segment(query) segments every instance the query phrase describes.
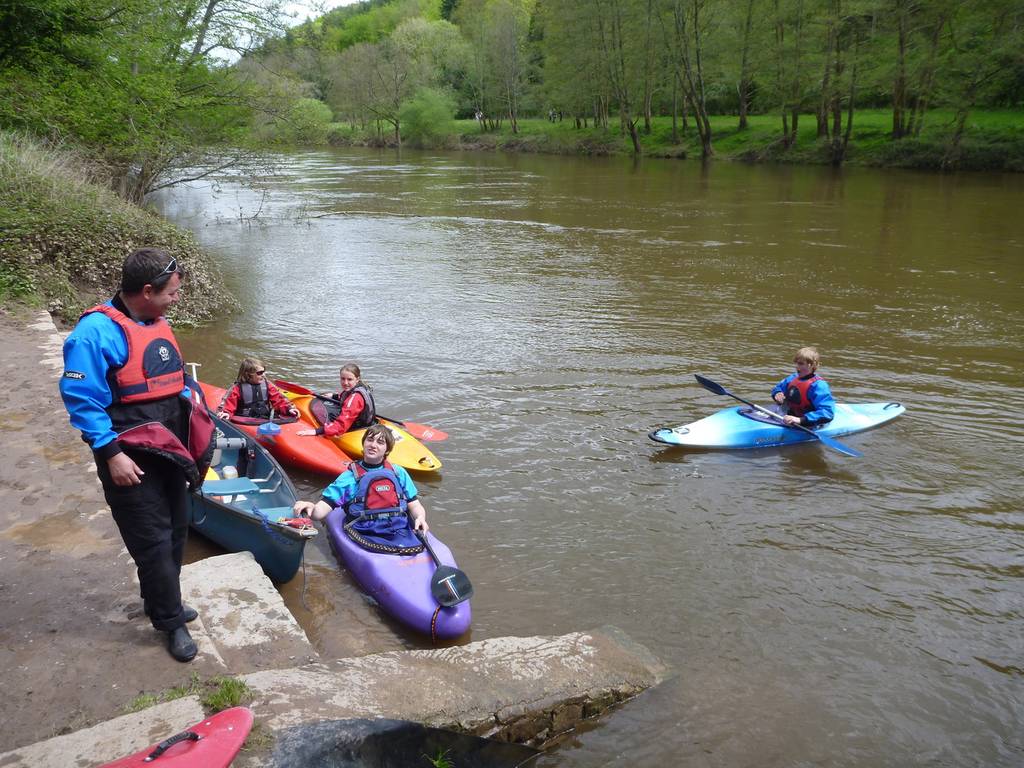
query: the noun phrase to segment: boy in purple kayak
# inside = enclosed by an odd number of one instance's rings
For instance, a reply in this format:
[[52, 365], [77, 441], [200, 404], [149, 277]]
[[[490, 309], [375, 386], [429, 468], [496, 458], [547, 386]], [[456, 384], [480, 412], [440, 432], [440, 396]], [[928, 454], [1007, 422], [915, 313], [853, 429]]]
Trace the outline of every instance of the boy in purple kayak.
[[783, 379], [771, 391], [771, 396], [778, 405], [785, 406], [784, 422], [789, 425], [800, 425], [806, 427], [819, 427], [833, 420], [835, 402], [828, 383], [816, 374], [821, 359], [816, 347], [801, 347], [794, 356], [796, 372]]
[[384, 424], [374, 424], [366, 429], [362, 442], [363, 458], [354, 462], [325, 489], [318, 502], [297, 501], [293, 508], [294, 513], [320, 522], [338, 507], [343, 508], [346, 516], [345, 529], [349, 536], [361, 546], [369, 550], [397, 554], [408, 554], [422, 550], [422, 544], [416, 533], [427, 533], [426, 511], [417, 497], [418, 492], [409, 474], [403, 467], [393, 465], [385, 459], [394, 447], [394, 436]]

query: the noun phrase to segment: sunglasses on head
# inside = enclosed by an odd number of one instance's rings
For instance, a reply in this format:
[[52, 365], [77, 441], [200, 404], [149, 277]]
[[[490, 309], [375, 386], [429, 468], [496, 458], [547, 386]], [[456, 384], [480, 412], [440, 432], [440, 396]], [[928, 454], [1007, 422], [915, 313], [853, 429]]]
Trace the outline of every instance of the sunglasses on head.
[[178, 271], [178, 263], [175, 257], [172, 257], [166, 267], [149, 281], [152, 286], [166, 281], [172, 275]]

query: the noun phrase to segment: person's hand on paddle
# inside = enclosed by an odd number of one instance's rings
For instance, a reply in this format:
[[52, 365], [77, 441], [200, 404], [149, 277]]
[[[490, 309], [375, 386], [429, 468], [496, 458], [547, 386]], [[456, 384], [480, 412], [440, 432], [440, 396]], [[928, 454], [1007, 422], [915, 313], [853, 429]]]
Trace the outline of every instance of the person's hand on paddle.
[[785, 403], [785, 395], [783, 392], [779, 392], [774, 395], [773, 399], [777, 404], [782, 405]]
[[425, 534], [429, 529], [426, 519], [426, 515], [425, 510], [421, 503], [417, 498], [408, 503], [408, 514], [413, 525], [414, 530]]
[[801, 418], [793, 415], [787, 414], [782, 416], [782, 419], [785, 424], [789, 426], [800, 426], [802, 422], [801, 423]]
[[293, 407], [289, 408], [287, 412], [290, 417], [294, 418], [298, 418], [300, 414], [297, 408]]
[[226, 411], [220, 410], [222, 411], [218, 411], [216, 415], [221, 419], [226, 420], [230, 419], [230, 413], [229, 415]]
[[128, 455], [122, 452], [110, 457], [107, 461], [111, 477], [115, 485], [120, 486], [127, 486], [138, 485], [142, 482], [141, 478], [145, 473]]

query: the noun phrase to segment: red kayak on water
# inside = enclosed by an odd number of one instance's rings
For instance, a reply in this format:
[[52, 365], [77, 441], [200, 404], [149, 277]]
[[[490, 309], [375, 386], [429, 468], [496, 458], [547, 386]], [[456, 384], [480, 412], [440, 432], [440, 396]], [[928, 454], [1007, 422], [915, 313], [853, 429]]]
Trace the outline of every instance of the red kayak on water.
[[[277, 460], [284, 464], [308, 471], [336, 476], [342, 473], [352, 461], [336, 444], [327, 440], [296, 435], [299, 430], [308, 429], [309, 425], [299, 420], [285, 418], [273, 420], [280, 426], [281, 431], [270, 440], [259, 440]], [[227, 390], [200, 381], [200, 386], [211, 410], [216, 411], [218, 405], [224, 398]], [[231, 422], [253, 437], [257, 437], [257, 428], [268, 420], [240, 417], [231, 417]]]
[[137, 766], [159, 766], [163, 768], [225, 768], [233, 761], [243, 744], [253, 725], [253, 712], [246, 707], [235, 707], [214, 714], [186, 730], [125, 758], [105, 764], [99, 768], [133, 768]]

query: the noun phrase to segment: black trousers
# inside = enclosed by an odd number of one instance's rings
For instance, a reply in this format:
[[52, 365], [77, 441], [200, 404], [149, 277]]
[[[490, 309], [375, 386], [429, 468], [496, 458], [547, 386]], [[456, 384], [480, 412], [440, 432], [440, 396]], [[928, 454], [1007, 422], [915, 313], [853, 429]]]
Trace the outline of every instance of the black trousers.
[[169, 460], [142, 451], [127, 451], [129, 455], [144, 472], [141, 485], [118, 486], [113, 483], [105, 460], [97, 458], [97, 466], [105, 497], [124, 542], [137, 567], [141, 594], [153, 625], [157, 630], [170, 631], [184, 625], [179, 579], [189, 524], [189, 509], [186, 479], [182, 469]]

